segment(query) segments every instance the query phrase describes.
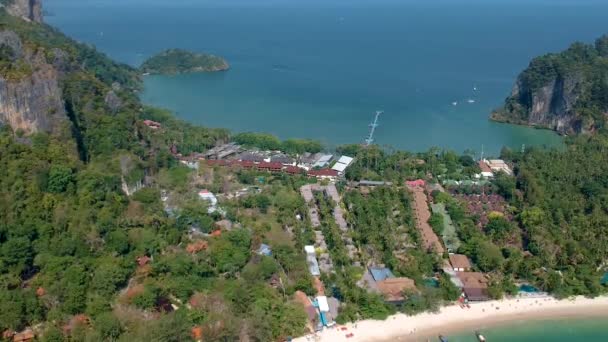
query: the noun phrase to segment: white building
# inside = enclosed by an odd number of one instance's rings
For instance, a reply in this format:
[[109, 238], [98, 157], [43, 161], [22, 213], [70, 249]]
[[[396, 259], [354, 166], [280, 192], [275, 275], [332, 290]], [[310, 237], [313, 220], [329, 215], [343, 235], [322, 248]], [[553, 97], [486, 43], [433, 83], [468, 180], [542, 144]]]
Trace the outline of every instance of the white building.
[[315, 249], [313, 245], [306, 245], [304, 248], [305, 251], [308, 256], [310, 254], [315, 255]]
[[308, 245], [304, 247], [306, 254], [307, 265], [312, 276], [320, 276], [320, 270], [314, 246], [310, 245]]
[[513, 173], [509, 166], [502, 160], [500, 159], [493, 159], [491, 160], [484, 160], [489, 167], [493, 171], [506, 173], [508, 175], [512, 175]]
[[494, 176], [492, 172], [481, 172], [481, 177], [488, 179], [489, 178], [493, 178], [493, 176]]
[[330, 311], [328, 301], [326, 296], [317, 296], [316, 299], [319, 309], [320, 312], [325, 313]]
[[200, 165], [198, 159], [197, 161], [181, 160], [180, 162], [184, 165], [191, 169], [198, 170]]
[[327, 166], [333, 157], [333, 155], [323, 155], [311, 166], [314, 168], [322, 168], [326, 166]]
[[209, 191], [205, 189], [202, 189], [198, 194], [200, 199], [209, 202], [209, 207], [208, 212], [211, 213], [217, 211], [217, 207], [218, 201], [215, 195]]
[[343, 156], [339, 158], [339, 160], [334, 164], [335, 165], [331, 168], [336, 171], [340, 174], [342, 175], [345, 171], [352, 163], [354, 160], [354, 158], [346, 156]]

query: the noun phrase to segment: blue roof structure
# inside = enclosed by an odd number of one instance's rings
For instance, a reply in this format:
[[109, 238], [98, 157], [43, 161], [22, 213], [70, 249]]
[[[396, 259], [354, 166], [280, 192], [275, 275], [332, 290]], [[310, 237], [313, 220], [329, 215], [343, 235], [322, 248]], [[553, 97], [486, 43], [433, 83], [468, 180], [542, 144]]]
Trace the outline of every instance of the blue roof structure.
[[272, 251], [270, 246], [265, 244], [261, 244], [260, 248], [258, 250], [258, 254], [266, 256], [270, 256], [272, 255]]
[[608, 285], [608, 272], [606, 273], [605, 273], [601, 280], [601, 284], [604, 285]]
[[377, 282], [385, 280], [389, 278], [393, 278], [395, 277], [392, 273], [388, 268], [384, 268], [370, 267], [369, 270], [374, 280]]

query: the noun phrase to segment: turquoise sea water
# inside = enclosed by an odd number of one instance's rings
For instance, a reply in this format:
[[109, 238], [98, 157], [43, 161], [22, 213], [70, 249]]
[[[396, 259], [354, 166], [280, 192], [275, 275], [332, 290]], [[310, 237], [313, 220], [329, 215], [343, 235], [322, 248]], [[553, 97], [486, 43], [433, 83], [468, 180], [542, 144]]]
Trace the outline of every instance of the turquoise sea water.
[[467, 149], [497, 152], [503, 144], [520, 149], [521, 145], [560, 145], [560, 138], [551, 132], [495, 123], [486, 120], [492, 109], [498, 107], [509, 93], [515, 78], [533, 56], [563, 49], [576, 40], [590, 42], [608, 30], [608, 1], [594, 0], [364, 0], [179, 0], [46, 0], [46, 7], [52, 15], [46, 21], [80, 40], [93, 44], [116, 59], [134, 65], [161, 49], [177, 47], [223, 55], [233, 67], [226, 73], [146, 77], [142, 99], [148, 103], [172, 109], [181, 117], [199, 124], [242, 131], [265, 131], [284, 137], [305, 137], [319, 139], [331, 145], [363, 141], [375, 110], [384, 110], [377, 133], [377, 143], [412, 150], [424, 150], [431, 146], [445, 147], [460, 151]]
[[[606, 319], [570, 320], [542, 321], [528, 322], [520, 322], [495, 328], [479, 330], [489, 342], [571, 342], [596, 341], [608, 341], [608, 328], [606, 324], [608, 321], [608, 316]], [[478, 342], [473, 332], [469, 332], [451, 336], [447, 336], [450, 342]]]

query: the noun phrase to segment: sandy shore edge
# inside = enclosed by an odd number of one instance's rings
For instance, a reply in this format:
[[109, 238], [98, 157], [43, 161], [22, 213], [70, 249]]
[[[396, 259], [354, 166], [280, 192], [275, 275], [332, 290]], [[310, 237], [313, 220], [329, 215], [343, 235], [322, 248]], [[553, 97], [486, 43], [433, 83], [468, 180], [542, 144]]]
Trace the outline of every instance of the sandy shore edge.
[[[566, 318], [608, 317], [608, 297], [600, 297], [592, 299], [581, 297], [562, 300], [557, 300], [551, 297], [524, 297], [470, 304], [470, 308], [462, 308], [458, 305], [446, 306], [437, 313], [426, 313], [414, 316], [399, 314], [390, 317], [384, 321], [365, 320], [325, 330], [315, 336], [311, 335], [294, 339], [298, 342], [310, 341], [331, 342], [347, 341], [356, 342], [407, 341], [436, 341], [439, 334], [449, 334], [480, 329], [522, 321], [543, 320]], [[347, 337], [350, 333], [354, 336]]]

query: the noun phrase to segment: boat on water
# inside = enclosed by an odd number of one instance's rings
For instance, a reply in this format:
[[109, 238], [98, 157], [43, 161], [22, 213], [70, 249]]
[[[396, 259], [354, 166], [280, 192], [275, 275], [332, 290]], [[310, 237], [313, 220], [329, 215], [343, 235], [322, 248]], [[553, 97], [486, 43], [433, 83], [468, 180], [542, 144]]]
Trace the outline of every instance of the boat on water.
[[475, 334], [479, 342], [486, 342], [486, 338], [479, 332], [477, 332], [479, 331], [475, 332]]
[[466, 101], [471, 104], [476, 102], [474, 101], [476, 100], [470, 99]]
[[440, 335], [438, 336], [440, 341], [443, 342], [448, 342], [448, 339], [442, 335]]
[[453, 107], [454, 106], [457, 106], [458, 104], [458, 102], [454, 101], [456, 102], [452, 102]]

